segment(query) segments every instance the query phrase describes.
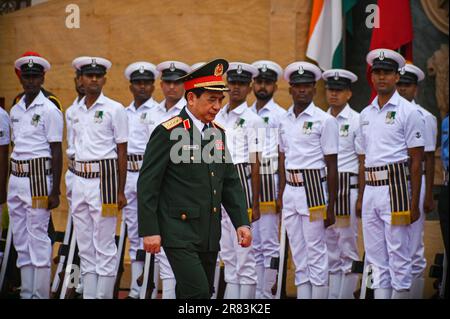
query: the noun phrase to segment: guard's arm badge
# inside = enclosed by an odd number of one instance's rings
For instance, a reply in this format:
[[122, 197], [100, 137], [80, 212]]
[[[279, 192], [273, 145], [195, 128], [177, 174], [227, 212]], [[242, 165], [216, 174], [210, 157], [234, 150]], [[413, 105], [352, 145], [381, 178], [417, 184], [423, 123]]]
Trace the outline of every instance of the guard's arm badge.
[[177, 116], [177, 117], [172, 118], [167, 121], [162, 123], [161, 125], [168, 130], [170, 130], [178, 125], [183, 122], [183, 119], [181, 117]]

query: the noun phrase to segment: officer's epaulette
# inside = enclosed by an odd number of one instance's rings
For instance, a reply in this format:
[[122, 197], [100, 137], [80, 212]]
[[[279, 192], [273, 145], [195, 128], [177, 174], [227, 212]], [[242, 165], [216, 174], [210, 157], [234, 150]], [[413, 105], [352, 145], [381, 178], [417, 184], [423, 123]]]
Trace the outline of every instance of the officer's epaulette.
[[223, 131], [225, 131], [225, 128], [218, 124], [217, 122], [213, 121], [212, 123], [215, 128], [218, 128], [222, 130]]
[[55, 96], [51, 95], [46, 97], [60, 110], [62, 110], [62, 106], [60, 102]]
[[183, 122], [183, 119], [179, 116], [175, 116], [177, 117], [174, 117], [165, 122], [164, 121], [161, 125], [167, 129], [168, 130], [170, 130], [178, 125]]

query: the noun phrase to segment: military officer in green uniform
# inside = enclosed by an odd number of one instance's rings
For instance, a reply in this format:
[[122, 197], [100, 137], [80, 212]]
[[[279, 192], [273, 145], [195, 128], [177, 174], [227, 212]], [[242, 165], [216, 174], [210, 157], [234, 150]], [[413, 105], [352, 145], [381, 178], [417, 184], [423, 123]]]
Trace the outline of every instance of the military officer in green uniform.
[[138, 222], [139, 234], [144, 240], [144, 249], [151, 253], [158, 253], [163, 246], [174, 273], [177, 284], [176, 289], [177, 298], [183, 299], [200, 298], [211, 298], [215, 267], [221, 234], [221, 204], [225, 207], [237, 232], [237, 239], [242, 247], [249, 247], [252, 239], [244, 194], [237, 172], [232, 162], [226, 146], [224, 130], [213, 121], [221, 106], [226, 88], [222, 75], [228, 68], [228, 61], [221, 59], [212, 61], [180, 78], [184, 83], [187, 106], [183, 108], [179, 115], [159, 125], [154, 131], [147, 146], [137, 186], [138, 198]]

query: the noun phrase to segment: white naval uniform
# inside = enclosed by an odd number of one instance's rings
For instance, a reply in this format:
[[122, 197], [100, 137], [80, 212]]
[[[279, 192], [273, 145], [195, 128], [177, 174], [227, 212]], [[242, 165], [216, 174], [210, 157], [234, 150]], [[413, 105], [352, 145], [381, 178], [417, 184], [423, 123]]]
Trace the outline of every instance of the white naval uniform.
[[[356, 288], [358, 278], [358, 274], [351, 274], [352, 262], [359, 260], [359, 256], [357, 243], [358, 227], [358, 223], [356, 215], [356, 203], [358, 195], [358, 189], [354, 188], [350, 190], [350, 227], [336, 227], [336, 224], [328, 227], [326, 231], [330, 278], [329, 289], [329, 298], [334, 299], [353, 299], [353, 293]], [[358, 174], [359, 166], [358, 154], [362, 154], [359, 124], [359, 114], [355, 111], [347, 104], [343, 109], [336, 117], [338, 123], [339, 131], [338, 172]], [[350, 180], [351, 185], [358, 184], [358, 176], [351, 176]], [[331, 114], [331, 108], [327, 112]]]
[[[412, 274], [411, 299], [423, 299], [424, 279], [423, 278], [427, 263], [425, 258], [424, 249], [424, 243], [423, 239], [424, 233], [424, 225], [425, 219], [424, 204], [426, 192], [425, 173], [422, 177], [422, 183], [421, 187], [419, 208], [420, 210], [420, 218], [410, 226], [411, 234], [410, 242], [412, 261]], [[412, 103], [416, 106], [423, 117], [425, 124], [424, 136], [425, 144], [424, 152], [435, 152], [437, 140], [437, 121], [436, 117], [413, 100]]]
[[[296, 270], [295, 277], [295, 284], [298, 288], [297, 299], [301, 296], [305, 298], [326, 298], [328, 291], [328, 260], [325, 229], [323, 219], [311, 222], [309, 218], [310, 213], [308, 208], [305, 187], [296, 187], [286, 184], [283, 196], [283, 206], [282, 217], [284, 221]], [[305, 110], [296, 117], [292, 105], [281, 121], [280, 132], [280, 150], [285, 153], [285, 170], [300, 169], [319, 169], [324, 172], [326, 165], [324, 155], [338, 154], [338, 125], [336, 119], [311, 103]], [[328, 200], [327, 182], [322, 182], [326, 203]], [[305, 122], [313, 122], [311, 130], [304, 130]]]
[[[13, 237], [13, 242], [18, 255], [17, 260], [17, 267], [21, 269], [22, 285], [21, 298], [49, 298], [50, 282], [50, 271], [52, 251], [51, 241], [47, 234], [50, 215], [49, 209], [32, 208], [32, 202], [29, 177], [18, 177], [11, 174], [9, 181], [9, 189], [7, 198]], [[10, 114], [12, 133], [11, 141], [15, 144], [10, 158], [17, 160], [27, 160], [44, 157], [51, 158], [50, 143], [63, 141], [63, 117], [60, 110], [40, 92], [27, 109], [25, 105], [25, 96], [11, 109]], [[47, 175], [47, 187], [49, 194], [52, 188], [52, 175]], [[39, 120], [33, 122], [37, 115]]]
[[[2, 108], [0, 106], [0, 146], [10, 145], [10, 121], [8, 113]], [[2, 230], [3, 224], [2, 226], [3, 216], [2, 217], [3, 209], [3, 203], [1, 203], [0, 206], [0, 238], [2, 234]], [[3, 252], [0, 252], [0, 267], [2, 262], [3, 256]], [[0, 168], [1, 169], [6, 169], [4, 168]]]
[[[257, 279], [255, 254], [253, 246], [243, 248], [238, 244], [236, 236], [236, 231], [225, 209], [222, 206], [222, 235], [220, 241], [220, 245], [221, 249], [219, 255], [225, 266], [225, 279], [228, 291], [225, 298], [230, 298], [251, 299], [255, 298]], [[250, 153], [262, 152], [264, 136], [260, 135], [264, 133], [262, 119], [251, 110], [245, 102], [228, 113], [229, 105], [224, 106], [217, 115], [215, 120], [220, 125], [225, 128], [225, 132], [227, 141], [227, 145], [234, 165], [245, 163], [250, 163]]]
[[[144, 263], [136, 261], [136, 254], [138, 249], [143, 249], [143, 242], [138, 233], [137, 206], [137, 182], [139, 175], [139, 171], [133, 172], [128, 170], [125, 191], [125, 195], [127, 199], [127, 204], [122, 211], [125, 221], [127, 229], [127, 235], [130, 243], [129, 250], [129, 254], [131, 261], [131, 268], [132, 276], [129, 296], [136, 299], [139, 298], [140, 287], [137, 284], [136, 280], [142, 274]], [[156, 106], [156, 102], [151, 98], [136, 109], [133, 101], [126, 109], [128, 119], [128, 140], [127, 149], [128, 155], [143, 155], [151, 133], [157, 125], [153, 110]]]
[[[410, 226], [397, 226], [391, 225], [391, 210], [389, 186], [372, 186], [366, 185], [363, 198], [362, 219], [366, 262], [373, 267], [373, 287], [375, 291], [375, 298], [391, 298], [392, 287], [396, 292], [393, 296], [402, 290], [409, 290], [411, 285], [411, 264], [409, 230]], [[378, 167], [393, 163], [404, 162], [408, 160], [408, 148], [424, 147], [424, 125], [422, 117], [416, 107], [395, 92], [389, 101], [380, 109], [377, 96], [360, 114], [360, 125], [363, 149], [365, 156], [365, 168]], [[396, 112], [394, 121], [388, 121], [388, 112]]]
[[[161, 277], [163, 288], [162, 299], [176, 299], [175, 288], [175, 276], [165, 253], [163, 247], [161, 247], [161, 251], [156, 256], [155, 261], [159, 263], [160, 279]], [[152, 113], [157, 123], [152, 129], [150, 133], [161, 123], [168, 120], [173, 117], [178, 115], [183, 108], [188, 104], [186, 100], [183, 96], [177, 103], [168, 110], [166, 108], [166, 101], [165, 99], [156, 105]]]
[[[115, 277], [117, 265], [115, 235], [117, 217], [102, 217], [102, 202], [100, 188], [100, 178], [87, 179], [76, 175], [73, 182], [72, 199], [72, 214], [81, 264], [81, 271], [84, 283], [83, 298], [112, 298]], [[89, 109], [85, 105], [84, 97], [72, 113], [73, 117], [72, 121], [73, 127], [75, 154], [75, 161], [94, 161], [117, 158], [117, 144], [126, 143], [128, 134], [128, 126], [125, 108], [121, 104], [106, 97], [102, 93]], [[97, 111], [103, 111], [101, 119], [96, 118]]]
[[[276, 281], [277, 269], [270, 269], [271, 259], [279, 257], [279, 228], [280, 218], [279, 214], [261, 214], [261, 218], [252, 225], [253, 240], [252, 244], [255, 252], [257, 275], [258, 275], [258, 283], [256, 295], [257, 299], [272, 299], [273, 297], [271, 290]], [[262, 159], [270, 159], [276, 172], [278, 165], [278, 152], [280, 119], [287, 111], [278, 105], [273, 98], [257, 112], [256, 102], [252, 105], [251, 109], [263, 119], [265, 132], [265, 137], [262, 154]], [[278, 174], [275, 174], [275, 197], [276, 199], [278, 188]]]

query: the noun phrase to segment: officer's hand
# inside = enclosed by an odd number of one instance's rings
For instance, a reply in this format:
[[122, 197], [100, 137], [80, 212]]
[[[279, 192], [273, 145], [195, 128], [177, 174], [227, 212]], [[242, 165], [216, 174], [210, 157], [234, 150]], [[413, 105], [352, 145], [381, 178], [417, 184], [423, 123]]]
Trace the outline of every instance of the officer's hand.
[[276, 200], [276, 213], [279, 214], [282, 212], [283, 205], [282, 200], [282, 196], [278, 195], [277, 199]]
[[261, 215], [260, 214], [260, 207], [258, 202], [257, 205], [253, 205], [252, 210], [252, 218], [251, 222], [254, 222], [260, 219]]
[[51, 210], [57, 208], [59, 205], [60, 204], [59, 195], [49, 195], [48, 198], [48, 209]]
[[249, 247], [251, 244], [252, 238], [251, 229], [246, 226], [240, 226], [237, 230], [238, 244], [245, 248], [245, 247]]
[[359, 218], [363, 217], [362, 216], [362, 198], [358, 197], [356, 204], [356, 216]]
[[428, 196], [427, 195], [424, 201], [424, 211], [427, 215], [435, 209], [435, 204], [433, 199], [432, 194]]
[[420, 217], [420, 212], [418, 207], [412, 207], [411, 210], [411, 224], [417, 221]]
[[328, 205], [327, 210], [327, 217], [324, 221], [324, 225], [326, 229], [327, 228], [335, 223], [335, 219], [334, 210], [332, 206], [330, 205]]
[[127, 204], [127, 200], [124, 193], [123, 192], [119, 192], [118, 195], [118, 209], [120, 210], [124, 208]]
[[161, 250], [161, 236], [157, 235], [152, 235], [154, 236], [146, 236], [143, 238], [144, 250], [149, 253], [155, 254], [160, 252]]

